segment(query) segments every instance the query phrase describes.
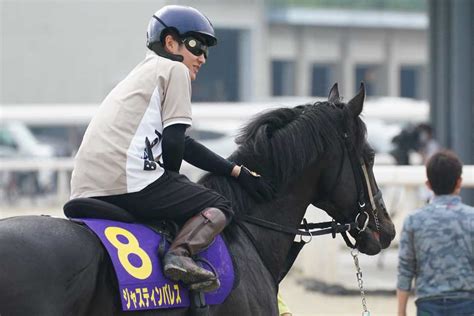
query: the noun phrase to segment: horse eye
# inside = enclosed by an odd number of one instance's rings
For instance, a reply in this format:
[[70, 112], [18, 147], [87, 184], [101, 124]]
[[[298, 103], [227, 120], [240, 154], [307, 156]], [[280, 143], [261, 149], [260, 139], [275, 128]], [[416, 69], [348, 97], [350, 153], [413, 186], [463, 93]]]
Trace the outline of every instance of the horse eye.
[[375, 156], [375, 151], [373, 149], [369, 148], [367, 148], [364, 152], [365, 160], [368, 164], [372, 165], [374, 164]]
[[375, 156], [375, 152], [370, 152], [368, 156], [368, 162], [372, 165], [374, 164]]

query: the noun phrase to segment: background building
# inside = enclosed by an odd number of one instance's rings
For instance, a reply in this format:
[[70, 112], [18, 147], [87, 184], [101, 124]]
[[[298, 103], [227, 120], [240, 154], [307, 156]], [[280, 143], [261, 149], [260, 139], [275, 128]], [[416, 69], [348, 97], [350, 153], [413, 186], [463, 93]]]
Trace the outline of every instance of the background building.
[[362, 79], [366, 82], [369, 95], [397, 96], [427, 99], [427, 70], [428, 66], [427, 35], [428, 20], [422, 1], [413, 1], [419, 5], [400, 6], [396, 1], [365, 1], [367, 5], [361, 8], [345, 1], [298, 1], [307, 7], [289, 7], [285, 1], [244, 0], [158, 1], [120, 1], [100, 0], [94, 1], [72, 0], [56, 1], [2, 0], [2, 53], [0, 58], [1, 76], [0, 103], [99, 103], [111, 89], [144, 57], [146, 28], [151, 15], [164, 4], [182, 4], [195, 6], [207, 15], [216, 27], [219, 45], [211, 50], [210, 57], [193, 88], [194, 101], [260, 101], [275, 96], [324, 96], [333, 82], [338, 81], [345, 95], [352, 95]]
[[374, 0], [356, 1], [334, 0], [199, 0], [152, 1], [148, 0], [98, 0], [94, 1], [76, 0], [1, 0], [0, 5], [0, 28], [1, 38], [0, 61], [0, 104], [49, 103], [87, 103], [98, 104], [117, 83], [144, 57], [146, 28], [152, 13], [165, 4], [179, 4], [196, 6], [214, 22], [220, 45], [212, 49], [206, 67], [202, 68], [198, 80], [193, 83], [193, 102], [230, 102], [266, 101], [276, 97], [301, 97], [324, 96], [334, 81], [339, 82], [344, 96], [353, 95], [362, 79], [366, 84], [368, 96], [387, 96], [429, 100], [431, 104], [431, 121], [442, 144], [457, 151], [466, 164], [474, 164], [474, 145], [473, 56], [473, 3], [469, 0]]
[[[437, 132], [437, 137], [443, 146], [453, 149], [467, 166], [474, 164], [474, 50], [474, 2], [469, 0], [454, 0], [450, 1], [432, 0], [430, 4], [429, 16], [431, 21], [430, 28], [430, 55], [431, 59], [430, 70], [431, 76], [430, 85], [431, 121]], [[474, 189], [469, 190], [463, 190], [463, 198], [468, 204], [474, 205]]]

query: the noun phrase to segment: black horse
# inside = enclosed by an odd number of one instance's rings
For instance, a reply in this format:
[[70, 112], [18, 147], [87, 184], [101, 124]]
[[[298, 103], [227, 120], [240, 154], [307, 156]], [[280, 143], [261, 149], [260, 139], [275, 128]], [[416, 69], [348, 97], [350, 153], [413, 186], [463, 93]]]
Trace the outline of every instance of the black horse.
[[[231, 294], [222, 305], [211, 306], [210, 315], [278, 315], [277, 302], [278, 281], [285, 267], [295, 234], [272, 230], [241, 220], [246, 215], [291, 228], [298, 228], [310, 203], [322, 208], [339, 223], [358, 222], [349, 232], [356, 241], [356, 245], [361, 252], [372, 255], [389, 246], [395, 235], [394, 227], [385, 208], [372, 173], [374, 155], [366, 140], [365, 126], [359, 117], [362, 110], [365, 93], [363, 85], [357, 95], [346, 104], [340, 102], [337, 84], [331, 90], [328, 101], [288, 108], [281, 108], [259, 115], [246, 126], [237, 140], [239, 147], [230, 159], [260, 173], [267, 178], [274, 180], [279, 193], [274, 200], [265, 204], [255, 204], [233, 179], [207, 174], [200, 183], [223, 194], [232, 202], [236, 217], [223, 234], [233, 257], [238, 276]], [[115, 276], [108, 255], [94, 234], [84, 226], [65, 219], [36, 216], [6, 218], [0, 221], [0, 312], [1, 316], [18, 315], [186, 315], [187, 309], [133, 312], [122, 312]], [[368, 219], [368, 226], [364, 229], [365, 215]]]

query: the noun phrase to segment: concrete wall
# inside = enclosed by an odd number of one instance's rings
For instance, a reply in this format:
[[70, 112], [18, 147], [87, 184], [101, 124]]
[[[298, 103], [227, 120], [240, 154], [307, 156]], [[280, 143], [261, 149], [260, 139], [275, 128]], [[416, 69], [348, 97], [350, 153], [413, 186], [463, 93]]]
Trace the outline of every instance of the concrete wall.
[[120, 80], [144, 57], [145, 49], [144, 44], [147, 24], [151, 15], [160, 6], [160, 2], [142, 1], [125, 2], [111, 1], [37, 1], [16, 0], [2, 2], [2, 54], [1, 59], [2, 93], [0, 101], [5, 103], [48, 102], [94, 102], [104, 98], [114, 85]]
[[266, 33], [266, 25], [262, 1], [228, 1], [224, 3], [212, 1], [200, 1], [196, 3], [188, 1], [85, 1], [78, 0], [53, 1], [6, 0], [1, 2], [2, 43], [0, 64], [2, 68], [0, 102], [4, 103], [87, 102], [98, 102], [143, 58], [146, 29], [150, 16], [163, 5], [168, 3], [191, 4], [206, 14], [213, 22], [216, 28], [230, 28], [242, 30], [242, 50], [241, 92], [242, 100], [256, 100], [268, 95], [268, 65], [266, 61], [266, 51], [262, 49]]

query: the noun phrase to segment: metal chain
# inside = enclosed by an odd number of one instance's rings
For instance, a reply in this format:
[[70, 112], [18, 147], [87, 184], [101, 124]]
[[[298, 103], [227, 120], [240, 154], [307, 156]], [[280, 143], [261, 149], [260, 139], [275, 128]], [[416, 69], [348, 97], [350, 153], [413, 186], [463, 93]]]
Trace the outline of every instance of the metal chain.
[[356, 275], [360, 292], [361, 294], [362, 305], [363, 309], [362, 316], [370, 316], [370, 312], [368, 311], [366, 302], [365, 293], [363, 286], [362, 272], [360, 268], [358, 257], [359, 250], [355, 249], [351, 249], [351, 254], [353, 258], [356, 269]]

